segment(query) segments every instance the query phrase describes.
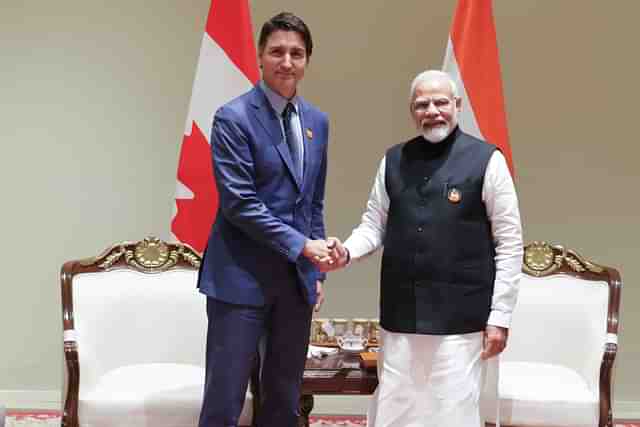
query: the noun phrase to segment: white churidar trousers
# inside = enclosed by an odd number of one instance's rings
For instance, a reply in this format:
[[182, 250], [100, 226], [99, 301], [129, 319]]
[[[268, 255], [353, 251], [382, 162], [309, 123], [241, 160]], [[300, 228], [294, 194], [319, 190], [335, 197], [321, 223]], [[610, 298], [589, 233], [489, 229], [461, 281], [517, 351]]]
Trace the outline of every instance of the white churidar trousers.
[[367, 415], [367, 427], [484, 427], [480, 414], [479, 402], [485, 376], [487, 363], [480, 358], [483, 342], [483, 332], [457, 335], [430, 335], [395, 333], [381, 329], [381, 344], [378, 359], [378, 374], [379, 384], [372, 398]]

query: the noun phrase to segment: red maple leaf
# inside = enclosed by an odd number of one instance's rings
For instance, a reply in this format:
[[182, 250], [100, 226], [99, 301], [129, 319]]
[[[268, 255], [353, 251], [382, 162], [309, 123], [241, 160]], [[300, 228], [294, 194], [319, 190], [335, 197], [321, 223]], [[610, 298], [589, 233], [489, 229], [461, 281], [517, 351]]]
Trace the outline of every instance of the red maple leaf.
[[188, 244], [201, 253], [205, 250], [211, 227], [215, 219], [218, 206], [218, 194], [213, 175], [212, 160], [209, 143], [195, 122], [192, 122], [191, 135], [184, 135], [182, 144], [177, 176], [178, 180], [192, 191], [194, 195], [192, 199], [176, 199], [177, 213], [172, 222], [171, 228], [173, 232], [180, 241]]

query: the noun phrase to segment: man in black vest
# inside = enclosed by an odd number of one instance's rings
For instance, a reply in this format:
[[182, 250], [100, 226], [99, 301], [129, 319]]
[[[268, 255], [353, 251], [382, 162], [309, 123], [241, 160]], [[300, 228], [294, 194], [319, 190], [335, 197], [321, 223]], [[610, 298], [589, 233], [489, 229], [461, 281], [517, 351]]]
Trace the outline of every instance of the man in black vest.
[[362, 259], [384, 245], [381, 273], [380, 314], [382, 344], [378, 364], [379, 385], [372, 400], [368, 416], [368, 427], [432, 426], [480, 427], [479, 400], [487, 360], [503, 351], [506, 345], [511, 314], [516, 301], [522, 258], [522, 233], [516, 192], [504, 157], [495, 147], [461, 131], [458, 124], [461, 102], [455, 83], [445, 72], [428, 70], [415, 78], [411, 87], [410, 110], [420, 135], [407, 142], [390, 147], [381, 162], [362, 221], [343, 246], [334, 238], [336, 262], [326, 270], [345, 266], [352, 260]]

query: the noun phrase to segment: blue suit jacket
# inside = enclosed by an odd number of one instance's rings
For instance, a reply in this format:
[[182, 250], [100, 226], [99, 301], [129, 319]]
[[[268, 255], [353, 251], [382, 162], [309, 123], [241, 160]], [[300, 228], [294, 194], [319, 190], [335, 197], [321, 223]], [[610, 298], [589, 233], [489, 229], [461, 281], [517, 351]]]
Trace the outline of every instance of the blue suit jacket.
[[304, 144], [304, 175], [302, 183], [295, 179], [288, 147], [283, 137], [279, 120], [261, 88], [257, 86], [220, 108], [215, 115], [212, 128], [211, 145], [216, 182], [219, 195], [219, 209], [206, 248], [198, 280], [200, 291], [206, 295], [228, 303], [261, 306], [269, 295], [276, 295], [283, 286], [298, 286], [309, 304], [316, 304], [315, 282], [323, 275], [301, 253], [307, 238], [324, 240], [323, 204], [327, 163], [328, 123], [327, 115], [298, 97]]

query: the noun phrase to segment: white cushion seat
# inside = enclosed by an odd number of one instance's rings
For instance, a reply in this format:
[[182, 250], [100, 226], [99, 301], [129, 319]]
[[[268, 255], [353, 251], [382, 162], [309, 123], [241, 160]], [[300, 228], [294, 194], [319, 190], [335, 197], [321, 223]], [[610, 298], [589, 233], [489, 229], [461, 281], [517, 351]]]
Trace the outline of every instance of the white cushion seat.
[[[81, 393], [79, 401], [79, 417], [84, 420], [83, 424], [94, 426], [128, 425], [156, 427], [173, 426], [196, 426], [202, 401], [204, 380], [204, 370], [201, 366], [167, 363], [151, 363], [123, 367], [112, 370], [99, 379], [95, 388]], [[252, 409], [251, 404], [252, 396], [248, 390], [239, 425], [250, 426]]]
[[520, 362], [502, 362], [500, 369], [501, 423], [508, 425], [516, 425], [541, 426], [545, 425], [578, 427], [579, 426], [593, 426], [598, 424], [599, 400], [579, 373], [572, 369], [561, 366], [544, 363]]

